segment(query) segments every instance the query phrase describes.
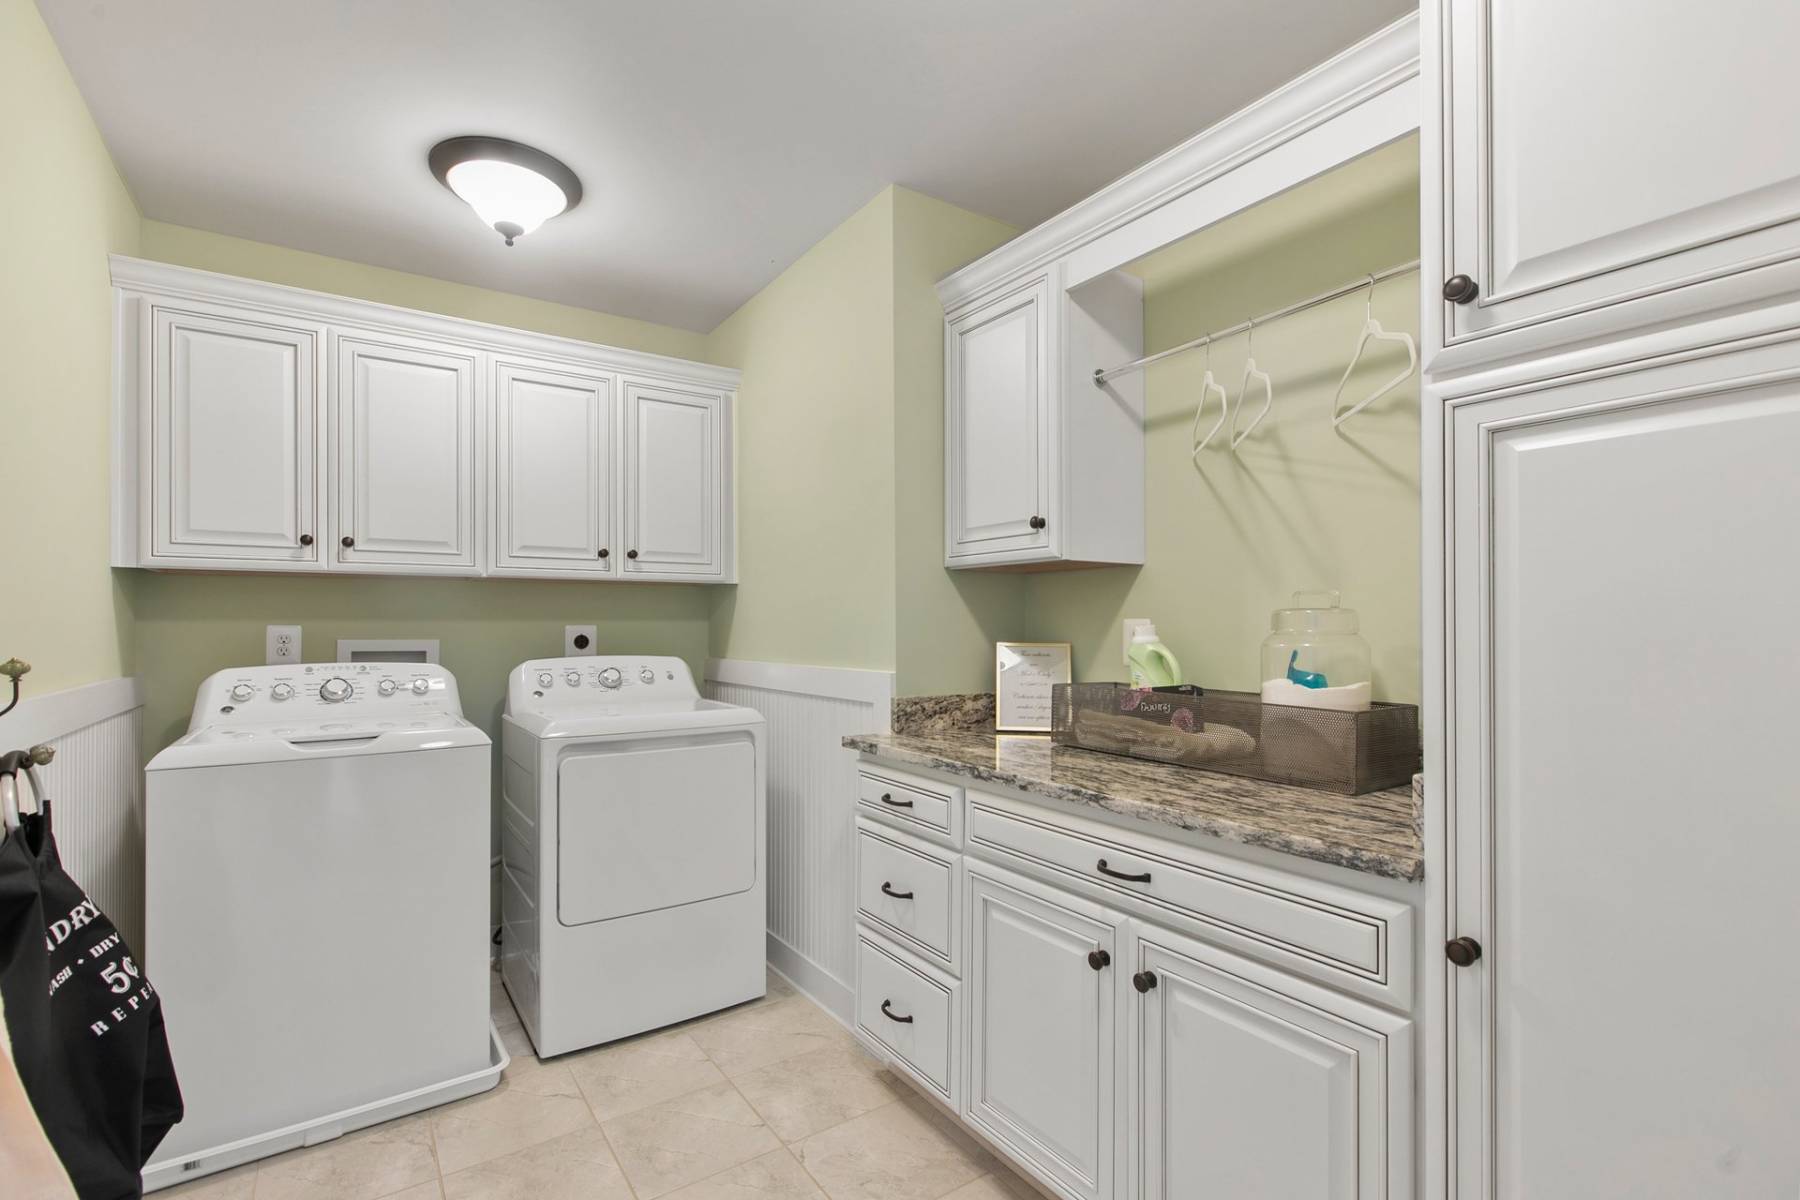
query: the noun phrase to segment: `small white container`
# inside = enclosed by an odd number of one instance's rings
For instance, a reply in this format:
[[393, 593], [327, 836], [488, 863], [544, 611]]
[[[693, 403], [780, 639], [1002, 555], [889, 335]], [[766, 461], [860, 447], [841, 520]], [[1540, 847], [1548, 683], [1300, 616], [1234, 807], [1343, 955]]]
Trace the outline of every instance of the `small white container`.
[[1337, 590], [1294, 592], [1293, 607], [1276, 610], [1271, 618], [1271, 633], [1261, 645], [1263, 703], [1356, 712], [1369, 710], [1371, 702], [1371, 649], [1360, 633], [1356, 610], [1341, 607]]

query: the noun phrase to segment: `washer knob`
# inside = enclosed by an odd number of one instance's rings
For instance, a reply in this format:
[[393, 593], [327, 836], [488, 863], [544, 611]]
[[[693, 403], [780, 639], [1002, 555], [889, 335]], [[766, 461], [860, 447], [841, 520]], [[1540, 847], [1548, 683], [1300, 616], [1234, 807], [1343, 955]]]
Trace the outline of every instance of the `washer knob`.
[[417, 678], [412, 681], [410, 688], [415, 695], [425, 695], [429, 690], [431, 685], [429, 680], [424, 678]]
[[254, 695], [254, 690], [249, 684], [239, 684], [232, 687], [230, 691], [230, 698], [237, 703], [243, 703], [252, 699]]
[[641, 669], [639, 673], [640, 681], [645, 684], [650, 684], [654, 682], [655, 676], [654, 670], [647, 666]]
[[552, 673], [548, 671], [540, 671], [537, 676], [537, 682], [540, 688], [547, 688], [552, 686], [554, 681], [554, 677]]
[[567, 670], [564, 675], [564, 679], [566, 684], [572, 687], [579, 687], [581, 680], [580, 672], [576, 670]]
[[334, 703], [340, 702], [350, 698], [353, 690], [351, 684], [341, 677], [334, 677], [326, 680], [320, 685], [319, 694], [321, 699], [327, 702]]
[[292, 686], [286, 683], [276, 683], [270, 691], [270, 698], [275, 701], [284, 701], [290, 699], [295, 694]]
[[605, 689], [616, 689], [620, 687], [622, 682], [622, 675], [618, 669], [609, 667], [602, 670], [599, 675], [599, 682]]
[[397, 683], [393, 679], [384, 678], [377, 684], [377, 691], [382, 696], [391, 696], [397, 691], [398, 687]]

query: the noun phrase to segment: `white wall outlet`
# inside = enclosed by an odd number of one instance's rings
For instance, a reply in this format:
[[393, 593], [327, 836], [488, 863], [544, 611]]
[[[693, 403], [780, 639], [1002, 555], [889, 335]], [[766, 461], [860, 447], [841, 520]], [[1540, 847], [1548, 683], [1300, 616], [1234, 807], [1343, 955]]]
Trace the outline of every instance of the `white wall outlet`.
[[265, 660], [268, 665], [298, 664], [302, 659], [302, 628], [297, 625], [268, 625], [265, 631]]
[[1154, 625], [1151, 620], [1139, 618], [1123, 618], [1122, 625], [1121, 659], [1128, 667], [1130, 646], [1134, 635], [1140, 626]]
[[590, 656], [596, 654], [596, 625], [567, 625], [565, 629], [565, 656]]

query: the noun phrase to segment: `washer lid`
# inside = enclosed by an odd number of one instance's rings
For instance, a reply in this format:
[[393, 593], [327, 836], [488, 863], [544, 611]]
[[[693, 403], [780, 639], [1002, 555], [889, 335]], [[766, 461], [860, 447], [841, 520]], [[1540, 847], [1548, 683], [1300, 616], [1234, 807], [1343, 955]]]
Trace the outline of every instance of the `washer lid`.
[[484, 732], [459, 716], [436, 713], [386, 721], [366, 720], [280, 724], [211, 725], [192, 731], [158, 753], [146, 767], [149, 771], [272, 762], [296, 762], [465, 747], [485, 747], [492, 744]]

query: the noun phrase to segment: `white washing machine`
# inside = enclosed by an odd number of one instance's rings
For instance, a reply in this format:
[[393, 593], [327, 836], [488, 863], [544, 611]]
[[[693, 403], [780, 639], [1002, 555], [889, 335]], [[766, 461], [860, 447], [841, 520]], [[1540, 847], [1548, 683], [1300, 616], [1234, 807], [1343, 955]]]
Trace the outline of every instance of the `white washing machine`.
[[502, 974], [539, 1056], [546, 1057], [635, 1034], [759, 997], [765, 993], [765, 793], [764, 720], [752, 709], [701, 699], [684, 661], [670, 657], [599, 656], [528, 661], [510, 673], [502, 736]]
[[146, 1188], [154, 1189], [491, 1088], [506, 1060], [489, 1022], [490, 740], [464, 718], [451, 673], [433, 664], [314, 664], [250, 667], [217, 673], [200, 685], [188, 733], [151, 760], [146, 787], [146, 967], [162, 997], [168, 1035], [187, 1110], [144, 1171]]

